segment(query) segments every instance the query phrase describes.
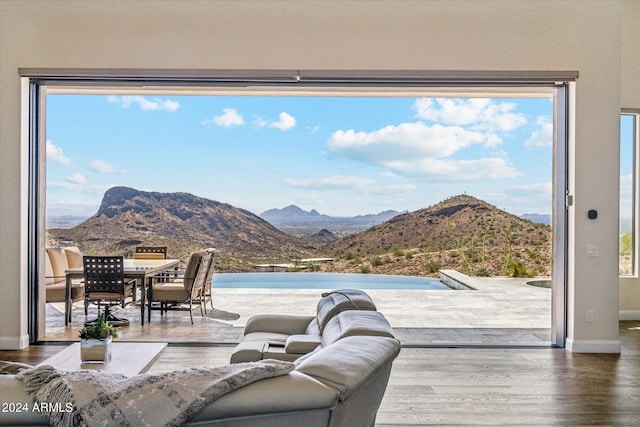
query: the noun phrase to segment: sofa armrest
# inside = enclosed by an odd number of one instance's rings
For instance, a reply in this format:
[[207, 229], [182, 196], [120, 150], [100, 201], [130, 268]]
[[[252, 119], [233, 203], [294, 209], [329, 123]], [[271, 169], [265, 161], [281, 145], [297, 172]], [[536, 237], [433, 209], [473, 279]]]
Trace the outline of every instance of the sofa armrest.
[[245, 325], [244, 335], [257, 332], [272, 332], [290, 335], [303, 334], [311, 321], [315, 319], [315, 316], [276, 314], [258, 314], [250, 317]]
[[317, 348], [321, 343], [322, 340], [320, 336], [313, 335], [299, 334], [292, 335], [286, 340], [285, 347], [285, 352], [292, 354], [306, 354], [311, 352]]
[[334, 389], [311, 377], [294, 371], [287, 375], [261, 380], [238, 389], [216, 400], [189, 420], [193, 423], [237, 418], [266, 417], [270, 414], [281, 414], [325, 412], [327, 417], [330, 411], [335, 408], [338, 401], [338, 392]]
[[296, 372], [301, 372], [314, 378], [340, 391], [340, 401], [344, 400], [363, 386], [377, 371], [388, 369], [401, 350], [400, 341], [394, 338], [374, 336], [353, 336], [344, 338], [328, 346], [300, 358], [296, 362]]

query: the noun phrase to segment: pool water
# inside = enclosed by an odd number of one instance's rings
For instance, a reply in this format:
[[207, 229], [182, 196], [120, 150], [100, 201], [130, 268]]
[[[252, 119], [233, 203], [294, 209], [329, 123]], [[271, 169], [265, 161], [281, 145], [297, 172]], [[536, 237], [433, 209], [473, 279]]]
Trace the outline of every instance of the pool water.
[[346, 288], [365, 289], [410, 290], [452, 290], [438, 279], [421, 277], [389, 275], [329, 273], [278, 273], [268, 272], [266, 273], [215, 273], [212, 284], [214, 288], [267, 288], [290, 289], [321, 289], [325, 290]]

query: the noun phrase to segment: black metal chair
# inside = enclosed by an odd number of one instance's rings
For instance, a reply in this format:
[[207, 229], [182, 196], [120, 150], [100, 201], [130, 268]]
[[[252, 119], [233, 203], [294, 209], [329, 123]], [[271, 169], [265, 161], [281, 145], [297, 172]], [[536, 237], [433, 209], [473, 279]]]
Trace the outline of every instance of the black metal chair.
[[[85, 316], [88, 316], [88, 307], [90, 303], [96, 304], [99, 311], [102, 304], [104, 306], [105, 318], [108, 323], [117, 326], [124, 326], [129, 324], [128, 319], [120, 319], [111, 314], [110, 310], [111, 306], [119, 305], [124, 308], [128, 297], [133, 301], [134, 296], [133, 289], [135, 285], [136, 279], [125, 279], [124, 274], [124, 261], [122, 256], [84, 256], [83, 259], [85, 294]], [[96, 320], [84, 322], [86, 326], [94, 324]]]

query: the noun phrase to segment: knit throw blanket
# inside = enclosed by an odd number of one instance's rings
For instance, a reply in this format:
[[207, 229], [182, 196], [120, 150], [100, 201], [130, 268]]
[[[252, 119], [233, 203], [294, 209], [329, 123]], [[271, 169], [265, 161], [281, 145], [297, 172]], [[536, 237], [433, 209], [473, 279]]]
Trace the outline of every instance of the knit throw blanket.
[[[294, 369], [294, 363], [274, 360], [263, 360], [257, 362], [239, 363], [211, 369], [189, 369], [158, 374], [146, 374], [129, 378], [122, 375], [96, 370], [65, 371], [46, 365], [22, 371], [15, 376], [25, 383], [30, 394], [34, 394], [35, 402], [63, 410], [46, 413], [53, 426], [177, 426], [187, 421], [213, 401], [227, 393], [258, 380], [287, 374]], [[67, 413], [64, 408], [74, 408]]]

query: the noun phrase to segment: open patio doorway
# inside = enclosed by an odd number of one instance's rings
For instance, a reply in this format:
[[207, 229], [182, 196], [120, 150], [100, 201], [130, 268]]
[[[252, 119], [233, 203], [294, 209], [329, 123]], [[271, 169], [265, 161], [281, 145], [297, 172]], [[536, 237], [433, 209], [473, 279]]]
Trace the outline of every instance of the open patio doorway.
[[[218, 273], [250, 272], [282, 265], [293, 274], [348, 273], [365, 277], [397, 275], [440, 278], [455, 290], [398, 289], [392, 279], [386, 288], [368, 290], [406, 345], [557, 345], [553, 298], [563, 300], [564, 283], [552, 286], [564, 264], [556, 245], [564, 243], [564, 215], [558, 219], [558, 193], [563, 194], [564, 155], [566, 141], [556, 142], [564, 131], [566, 93], [555, 85], [447, 88], [425, 87], [322, 87], [182, 88], [84, 87], [50, 84], [42, 86], [41, 106], [46, 115], [45, 133], [39, 139], [44, 175], [40, 178], [47, 203], [40, 203], [47, 246], [77, 245], [84, 253], [130, 254], [135, 245], [173, 240], [143, 221], [144, 214], [132, 207], [160, 194], [190, 195], [241, 210], [269, 223], [286, 236], [287, 251], [268, 252], [271, 246], [257, 242], [251, 248], [238, 243], [241, 239], [210, 237], [221, 252]], [[230, 329], [217, 340], [231, 343], [250, 314], [277, 306], [279, 312], [313, 312], [321, 290], [255, 285], [215, 287], [214, 296], [219, 318], [202, 319], [205, 325]], [[135, 216], [93, 236], [90, 229], [97, 214], [104, 215], [110, 210]], [[129, 209], [109, 205], [113, 187], [134, 189]], [[125, 338], [148, 339], [154, 327], [163, 334], [174, 328], [156, 321], [145, 330], [133, 325]], [[39, 338], [47, 341], [68, 338], [70, 329], [54, 322]], [[175, 257], [185, 258], [192, 248], [182, 241], [172, 249]], [[47, 304], [45, 318], [54, 320], [60, 304]], [[209, 243], [198, 233], [194, 248]], [[78, 308], [73, 322], [85, 319]], [[209, 218], [209, 228], [221, 228]], [[290, 241], [304, 240], [299, 247]]]

